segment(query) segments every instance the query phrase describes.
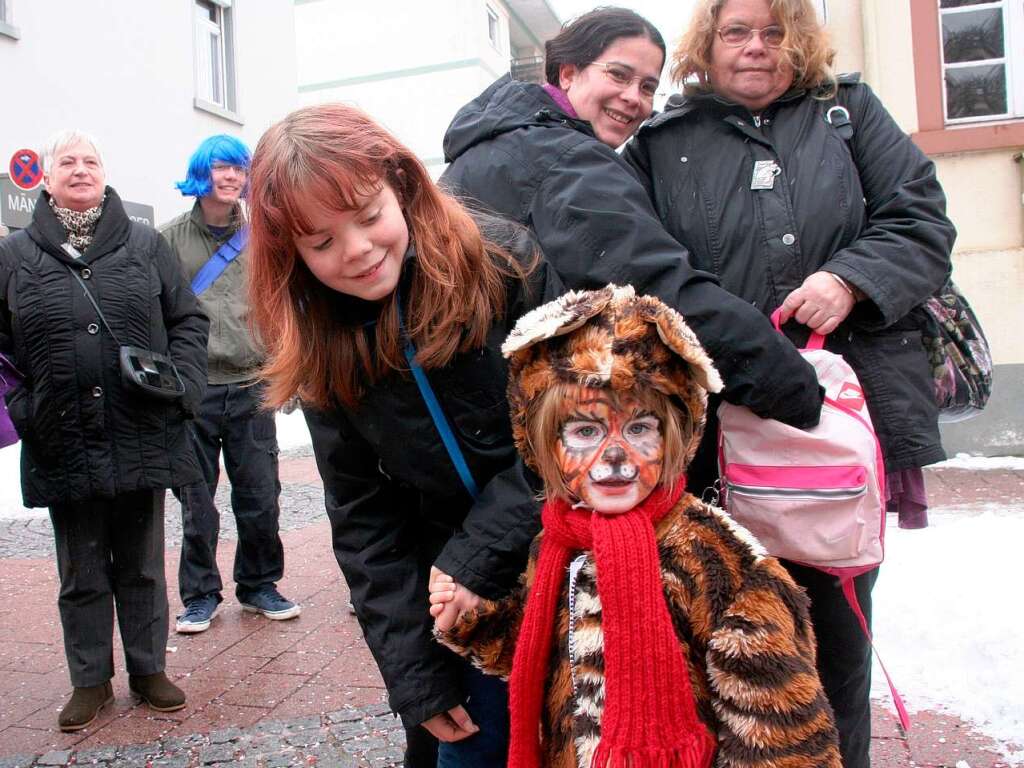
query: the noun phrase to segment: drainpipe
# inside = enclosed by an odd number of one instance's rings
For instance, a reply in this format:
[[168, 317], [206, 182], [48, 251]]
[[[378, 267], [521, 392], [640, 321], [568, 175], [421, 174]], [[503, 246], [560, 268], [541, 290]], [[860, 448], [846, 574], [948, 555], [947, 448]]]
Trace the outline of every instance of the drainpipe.
[[1021, 175], [1021, 203], [1024, 207], [1024, 152], [1021, 152], [1014, 155], [1013, 158], [1017, 163], [1020, 169]]

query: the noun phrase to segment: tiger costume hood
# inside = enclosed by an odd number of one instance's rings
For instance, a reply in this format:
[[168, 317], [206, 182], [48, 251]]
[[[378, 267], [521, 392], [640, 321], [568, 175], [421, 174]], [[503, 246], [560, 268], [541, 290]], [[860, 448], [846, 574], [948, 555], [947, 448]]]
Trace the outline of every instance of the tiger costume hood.
[[539, 307], [520, 318], [501, 350], [510, 361], [508, 396], [514, 440], [522, 458], [531, 468], [538, 468], [527, 434], [527, 414], [531, 402], [558, 382], [623, 391], [649, 387], [670, 396], [689, 418], [692, 428], [685, 449], [687, 464], [693, 458], [703, 432], [708, 392], [717, 393], [723, 388], [721, 378], [701, 345], [680, 314], [652, 296], [637, 296], [632, 286], [609, 285], [599, 290], [568, 292], [560, 298]]

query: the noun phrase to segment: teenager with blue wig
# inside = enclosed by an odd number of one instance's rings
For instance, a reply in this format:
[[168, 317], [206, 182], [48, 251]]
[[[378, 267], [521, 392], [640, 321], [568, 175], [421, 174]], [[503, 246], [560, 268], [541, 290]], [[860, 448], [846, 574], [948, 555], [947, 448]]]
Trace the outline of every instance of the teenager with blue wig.
[[246, 288], [248, 265], [246, 216], [241, 200], [247, 193], [250, 153], [244, 142], [227, 135], [215, 135], [204, 140], [190, 157], [186, 179], [175, 185], [184, 196], [196, 198], [193, 208], [161, 227], [211, 323], [208, 347], [208, 387], [194, 425], [194, 445], [205, 480], [179, 489], [183, 520], [183, 538], [179, 569], [179, 591], [185, 610], [176, 620], [177, 633], [198, 633], [208, 629], [222, 599], [222, 581], [215, 561], [220, 519], [214, 499], [218, 482], [221, 453], [231, 486], [231, 504], [239, 537], [233, 565], [236, 597], [243, 609], [279, 621], [299, 616], [300, 606], [282, 596], [276, 586], [284, 571], [283, 547], [279, 534], [279, 505], [278, 452], [274, 414], [261, 409], [262, 390], [257, 381], [257, 370], [263, 364], [264, 350], [249, 330]]
[[209, 194], [213, 186], [212, 178], [214, 166], [234, 165], [247, 174], [251, 159], [249, 149], [242, 141], [229, 135], [222, 134], [212, 136], [203, 141], [190, 158], [186, 179], [174, 185], [184, 195], [202, 199]]

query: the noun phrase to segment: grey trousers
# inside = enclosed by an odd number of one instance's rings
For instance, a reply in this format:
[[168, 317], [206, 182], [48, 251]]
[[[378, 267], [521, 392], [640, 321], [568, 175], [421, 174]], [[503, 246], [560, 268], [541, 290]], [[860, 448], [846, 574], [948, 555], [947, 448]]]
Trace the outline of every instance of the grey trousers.
[[113, 625], [115, 605], [129, 675], [146, 675], [164, 671], [168, 628], [168, 605], [164, 567], [164, 489], [128, 492], [111, 499], [99, 499], [49, 508], [54, 529], [60, 588], [58, 603], [71, 682], [74, 687], [97, 686], [113, 678]]

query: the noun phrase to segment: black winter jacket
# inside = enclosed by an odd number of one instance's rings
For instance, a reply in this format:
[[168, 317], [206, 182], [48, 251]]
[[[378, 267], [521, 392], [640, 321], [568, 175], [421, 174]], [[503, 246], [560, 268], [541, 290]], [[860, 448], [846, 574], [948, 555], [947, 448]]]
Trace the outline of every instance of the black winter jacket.
[[[200, 402], [206, 381], [206, 338], [209, 325], [165, 240], [154, 229], [130, 221], [116, 192], [109, 187], [93, 241], [78, 261], [61, 250], [68, 235], [48, 204], [48, 194], [41, 195], [29, 227], [0, 241], [0, 351], [12, 358], [27, 380], [6, 396], [11, 419], [22, 439], [22, 488], [25, 506], [42, 507], [117, 496], [134, 490], [174, 487], [202, 478], [186, 433], [186, 421]], [[121, 342], [170, 355], [187, 387], [184, 400], [172, 404], [138, 395], [121, 382], [117, 344], [66, 265], [76, 270], [92, 293]]]
[[[340, 406], [330, 411], [304, 410], [325, 492], [335, 554], [350, 589], [356, 613], [389, 692], [390, 705], [410, 727], [464, 702], [455, 656], [433, 641], [428, 599], [428, 569], [434, 564], [476, 593], [492, 599], [507, 594], [526, 565], [529, 543], [539, 529], [539, 481], [519, 462], [512, 438], [506, 394], [507, 368], [499, 348], [520, 315], [564, 292], [556, 274], [542, 262], [526, 285], [510, 277], [507, 310], [495, 321], [484, 348], [458, 356], [446, 367], [425, 372], [455, 434], [481, 495], [474, 503], [466, 491], [442, 443], [415, 381], [408, 374], [392, 373], [368, 390], [355, 410]], [[379, 311], [375, 305], [338, 294], [338, 321], [372, 326]], [[498, 236], [518, 256], [526, 260], [536, 246], [527, 233], [518, 228], [513, 238]], [[399, 289], [405, 294], [417, 260], [410, 248]]]
[[758, 311], [720, 288], [713, 274], [693, 267], [686, 249], [662, 227], [640, 182], [615, 151], [595, 138], [589, 123], [565, 116], [541, 86], [513, 81], [506, 75], [457, 113], [444, 139], [445, 159], [451, 163], [441, 180], [466, 201], [520, 221], [534, 231], [544, 255], [570, 289], [595, 289], [610, 283], [633, 285], [639, 293], [654, 294], [682, 313], [707, 350], [724, 379], [728, 400], [750, 406], [754, 411], [801, 427], [816, 424], [822, 399], [813, 372]]
[[[671, 234], [690, 247], [695, 266], [716, 273], [723, 287], [769, 314], [811, 273], [822, 270], [837, 274], [867, 294], [827, 341], [827, 348], [845, 356], [862, 383], [889, 470], [922, 466], [945, 458], [939, 439], [933, 385], [921, 341], [916, 306], [943, 284], [949, 274], [955, 229], [945, 214], [945, 198], [930, 161], [901, 130], [866, 84], [855, 75], [842, 77], [837, 98], [819, 100], [802, 91], [782, 96], [756, 119], [744, 108], [709, 94], [672, 98], [667, 110], [643, 125], [624, 153], [644, 181], [662, 221]], [[754, 162], [775, 162], [779, 168], [771, 189], [751, 190]], [[849, 109], [853, 137], [847, 142], [825, 116], [837, 101]], [[808, 329], [792, 321], [785, 330], [795, 343], [804, 344]]]

